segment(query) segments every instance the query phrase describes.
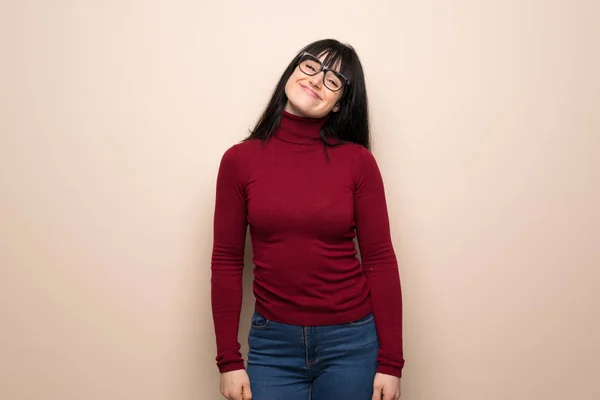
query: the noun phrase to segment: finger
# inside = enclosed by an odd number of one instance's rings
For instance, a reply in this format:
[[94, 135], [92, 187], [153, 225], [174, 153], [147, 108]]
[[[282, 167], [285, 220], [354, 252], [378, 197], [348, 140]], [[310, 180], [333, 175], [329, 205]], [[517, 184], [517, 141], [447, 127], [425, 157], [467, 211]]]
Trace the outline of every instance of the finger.
[[241, 389], [237, 390], [231, 394], [231, 400], [243, 400], [242, 393], [242, 389], [240, 388]]
[[381, 400], [382, 398], [382, 388], [380, 387], [374, 387], [374, 392], [372, 398], [372, 400]]
[[243, 396], [243, 400], [250, 400], [252, 399], [252, 395], [250, 387], [250, 385], [245, 383], [242, 389]]
[[390, 396], [390, 392], [391, 393], [385, 385], [384, 384], [381, 388], [381, 395], [380, 400], [382, 399], [385, 400], [395, 400], [394, 396]]

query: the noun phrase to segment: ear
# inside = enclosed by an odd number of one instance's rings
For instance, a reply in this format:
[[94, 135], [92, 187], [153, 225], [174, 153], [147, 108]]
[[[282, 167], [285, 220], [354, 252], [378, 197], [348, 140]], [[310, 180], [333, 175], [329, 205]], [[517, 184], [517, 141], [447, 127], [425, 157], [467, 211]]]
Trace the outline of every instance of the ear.
[[338, 112], [340, 110], [340, 106], [338, 102], [332, 109], [332, 112]]

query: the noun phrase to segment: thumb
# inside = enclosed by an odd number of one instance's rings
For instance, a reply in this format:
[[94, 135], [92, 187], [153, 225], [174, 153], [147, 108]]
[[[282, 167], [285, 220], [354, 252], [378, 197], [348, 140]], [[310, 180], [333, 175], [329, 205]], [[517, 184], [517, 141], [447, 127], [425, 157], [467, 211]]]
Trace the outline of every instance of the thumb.
[[246, 383], [246, 384], [243, 385], [242, 390], [242, 400], [250, 400], [252, 399], [252, 395], [250, 387], [250, 385]]

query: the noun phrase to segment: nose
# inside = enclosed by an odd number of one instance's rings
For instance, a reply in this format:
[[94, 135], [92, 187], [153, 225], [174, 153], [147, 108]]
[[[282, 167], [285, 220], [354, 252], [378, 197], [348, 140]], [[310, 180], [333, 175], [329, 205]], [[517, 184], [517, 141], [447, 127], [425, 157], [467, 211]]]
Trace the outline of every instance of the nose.
[[325, 72], [323, 71], [321, 71], [315, 75], [311, 77], [310, 76], [309, 82], [310, 82], [312, 86], [321, 88], [320, 87], [323, 81], [323, 75]]

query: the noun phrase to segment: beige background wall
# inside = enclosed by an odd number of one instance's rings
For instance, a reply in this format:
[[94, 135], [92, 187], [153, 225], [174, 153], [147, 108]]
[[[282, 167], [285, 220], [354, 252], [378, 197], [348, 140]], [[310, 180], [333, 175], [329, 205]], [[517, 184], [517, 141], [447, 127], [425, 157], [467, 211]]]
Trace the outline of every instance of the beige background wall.
[[[403, 390], [406, 400], [590, 400], [600, 398], [600, 298], [598, 294], [600, 258], [600, 59], [598, 52], [600, 1], [335, 1], [312, 3], [272, 1], [4, 1], [0, 2], [0, 398], [4, 400], [215, 400], [219, 398], [209, 294], [213, 195], [218, 162], [224, 150], [244, 136], [259, 114], [284, 66], [301, 46], [319, 38], [334, 37], [353, 44], [363, 59], [372, 107], [374, 150], [385, 179], [404, 292], [406, 365]], [[241, 337], [246, 335], [252, 296], [247, 278]]]

